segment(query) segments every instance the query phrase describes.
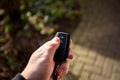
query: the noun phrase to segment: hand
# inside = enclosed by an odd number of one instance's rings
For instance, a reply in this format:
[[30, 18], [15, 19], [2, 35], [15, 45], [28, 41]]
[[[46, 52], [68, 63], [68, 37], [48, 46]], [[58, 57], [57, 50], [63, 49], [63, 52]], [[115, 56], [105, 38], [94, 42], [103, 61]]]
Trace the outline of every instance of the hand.
[[[55, 53], [57, 48], [59, 47], [60, 43], [60, 39], [57, 37], [54, 38], [50, 41], [49, 41], [44, 44], [32, 54], [30, 59], [26, 67], [21, 74], [24, 78], [25, 76], [25, 79], [30, 80], [48, 80], [52, 79], [51, 76], [53, 72], [55, 65], [54, 59], [53, 61], [54, 55]], [[63, 75], [67, 74], [69, 67], [68, 61], [64, 62], [63, 62], [60, 67], [57, 68], [57, 72], [59, 75]], [[73, 57], [73, 53], [71, 49], [70, 49], [69, 53], [68, 58], [72, 59]]]

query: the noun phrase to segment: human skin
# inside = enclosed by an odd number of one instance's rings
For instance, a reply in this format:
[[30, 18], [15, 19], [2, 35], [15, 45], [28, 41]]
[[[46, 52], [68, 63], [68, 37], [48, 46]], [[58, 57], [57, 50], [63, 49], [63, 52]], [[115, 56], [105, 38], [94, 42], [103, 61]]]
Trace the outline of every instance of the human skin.
[[[52, 77], [51, 76], [53, 72], [55, 65], [55, 61], [52, 59], [54, 59], [54, 55], [56, 51], [60, 44], [60, 39], [57, 37], [53, 38], [53, 39], [49, 41], [44, 44], [34, 52], [31, 56], [27, 65], [23, 71], [22, 70], [21, 74], [25, 79], [30, 80], [52, 80]], [[69, 64], [67, 60], [66, 62], [62, 62], [61, 65], [62, 66], [60, 66], [56, 69], [56, 73], [59, 75], [63, 75], [67, 74], [69, 68]], [[73, 57], [73, 53], [71, 49], [70, 50], [68, 56], [69, 59], [72, 59]]]

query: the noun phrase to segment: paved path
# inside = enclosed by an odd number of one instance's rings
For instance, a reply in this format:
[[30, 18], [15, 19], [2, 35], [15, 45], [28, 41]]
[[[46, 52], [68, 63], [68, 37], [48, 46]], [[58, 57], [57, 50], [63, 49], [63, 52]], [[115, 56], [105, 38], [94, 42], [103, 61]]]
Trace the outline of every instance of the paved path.
[[75, 57], [71, 62], [69, 74], [67, 76], [67, 80], [120, 80], [120, 39], [120, 1], [114, 0], [81, 0], [80, 3], [83, 10], [83, 15], [82, 20], [79, 25], [72, 37], [74, 42], [73, 48], [75, 53]]

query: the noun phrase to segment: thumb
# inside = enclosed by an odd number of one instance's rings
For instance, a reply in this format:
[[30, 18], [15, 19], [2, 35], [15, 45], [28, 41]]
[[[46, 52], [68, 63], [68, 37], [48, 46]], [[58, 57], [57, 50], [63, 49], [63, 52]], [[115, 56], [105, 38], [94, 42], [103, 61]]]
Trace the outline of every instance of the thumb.
[[60, 39], [58, 37], [54, 37], [53, 39], [49, 41], [44, 44], [38, 49], [33, 53], [40, 53], [42, 51], [43, 52], [47, 52], [46, 55], [50, 55], [49, 54], [54, 56], [55, 53], [60, 44]]
[[52, 57], [54, 57], [54, 55], [56, 51], [60, 44], [60, 39], [58, 37], [54, 37], [52, 40], [47, 43], [48, 49], [49, 52]]

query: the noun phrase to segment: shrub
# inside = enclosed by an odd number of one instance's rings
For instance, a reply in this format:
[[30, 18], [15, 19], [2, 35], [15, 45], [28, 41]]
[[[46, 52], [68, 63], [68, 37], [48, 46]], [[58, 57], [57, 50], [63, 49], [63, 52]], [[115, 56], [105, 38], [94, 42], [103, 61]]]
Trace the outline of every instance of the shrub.
[[[70, 21], [72, 21], [76, 19], [76, 17], [80, 15], [79, 5], [77, 0], [12, 0], [10, 1], [6, 0], [2, 0], [0, 4], [2, 5], [0, 7], [5, 9], [6, 13], [9, 17], [10, 20], [9, 21], [7, 26], [6, 27], [8, 32], [16, 32], [19, 28], [20, 30], [21, 24], [24, 28], [26, 24], [27, 25], [32, 24], [36, 30], [39, 30], [42, 34], [42, 32], [44, 33], [46, 28], [45, 26], [50, 24], [54, 24], [58, 23], [63, 20], [66, 19]], [[55, 29], [51, 28], [49, 30], [51, 33], [55, 31], [53, 30]], [[20, 25], [17, 25], [18, 24]]]

